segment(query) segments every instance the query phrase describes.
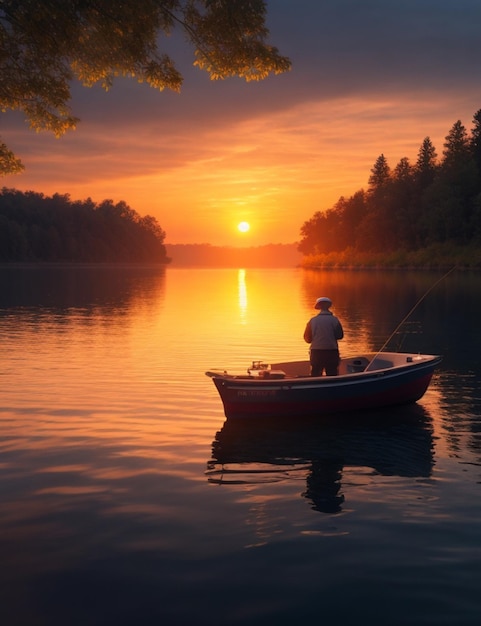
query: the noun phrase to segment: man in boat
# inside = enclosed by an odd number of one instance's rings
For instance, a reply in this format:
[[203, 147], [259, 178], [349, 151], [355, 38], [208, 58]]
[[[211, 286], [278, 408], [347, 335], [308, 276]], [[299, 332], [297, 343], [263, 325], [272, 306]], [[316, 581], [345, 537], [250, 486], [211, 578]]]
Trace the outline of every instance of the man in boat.
[[332, 305], [332, 301], [327, 297], [321, 297], [316, 300], [314, 308], [319, 310], [319, 313], [308, 321], [304, 333], [304, 340], [311, 345], [310, 350], [311, 376], [321, 376], [325, 370], [326, 376], [334, 376], [338, 374], [340, 356], [339, 358], [338, 340], [342, 339], [344, 335], [342, 326], [338, 318], [329, 310]]

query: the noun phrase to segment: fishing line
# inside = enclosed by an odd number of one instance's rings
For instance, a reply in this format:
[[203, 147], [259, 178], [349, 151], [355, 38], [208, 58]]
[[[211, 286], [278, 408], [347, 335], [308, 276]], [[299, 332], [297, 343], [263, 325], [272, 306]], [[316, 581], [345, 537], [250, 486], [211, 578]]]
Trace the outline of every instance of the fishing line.
[[411, 309], [394, 330], [380, 349], [375, 355], [371, 361], [365, 369], [366, 372], [372, 363], [375, 359], [385, 348], [392, 338], [398, 331], [399, 329], [406, 321], [412, 314], [419, 305], [436, 286], [440, 283], [450, 274], [458, 267], [455, 265], [445, 274], [440, 278], [422, 295]]

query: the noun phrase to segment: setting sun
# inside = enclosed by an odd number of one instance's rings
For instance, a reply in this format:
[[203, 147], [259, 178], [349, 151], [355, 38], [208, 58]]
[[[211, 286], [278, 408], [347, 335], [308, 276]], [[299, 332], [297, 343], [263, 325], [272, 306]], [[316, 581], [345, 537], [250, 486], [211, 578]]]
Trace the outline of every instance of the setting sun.
[[238, 227], [237, 227], [240, 232], [244, 233], [248, 231], [249, 231], [250, 227], [249, 223], [244, 221], [238, 224]]

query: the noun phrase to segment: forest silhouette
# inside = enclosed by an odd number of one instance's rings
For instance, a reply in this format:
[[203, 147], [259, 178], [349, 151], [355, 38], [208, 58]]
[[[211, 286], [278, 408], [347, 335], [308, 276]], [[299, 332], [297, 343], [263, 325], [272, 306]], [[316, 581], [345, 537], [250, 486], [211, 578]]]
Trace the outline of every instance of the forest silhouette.
[[42, 193], [26, 192], [3, 188], [0, 197], [0, 262], [82, 262], [169, 263], [164, 244], [165, 234], [155, 218], [150, 216], [142, 217], [124, 202], [114, 203], [109, 199], [97, 204], [90, 199], [72, 202], [68, 195], [55, 194], [51, 197], [45, 197]]
[[302, 225], [299, 251], [304, 255], [303, 266], [409, 266], [450, 265], [481, 266], [481, 109], [473, 117], [473, 127], [470, 134], [460, 120], [455, 122], [445, 139], [442, 156], [438, 161], [436, 149], [428, 136], [424, 139], [419, 149], [417, 160], [413, 165], [406, 156], [392, 169], [383, 153], [378, 157], [371, 171], [367, 190], [361, 189], [348, 198], [341, 197], [333, 207], [324, 211], [318, 211]]

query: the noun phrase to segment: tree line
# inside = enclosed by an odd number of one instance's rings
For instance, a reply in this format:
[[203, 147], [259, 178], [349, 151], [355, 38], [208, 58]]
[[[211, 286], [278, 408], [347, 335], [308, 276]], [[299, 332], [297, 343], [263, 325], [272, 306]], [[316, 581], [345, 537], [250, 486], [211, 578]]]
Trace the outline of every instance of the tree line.
[[3, 188], [0, 194], [0, 262], [98, 262], [169, 263], [164, 242], [166, 235], [155, 218], [148, 215], [143, 217], [122, 201], [115, 204], [111, 199], [95, 204], [90, 198], [83, 201], [72, 201], [69, 195], [54, 194], [51, 198], [32, 191], [26, 192]]
[[445, 138], [442, 155], [439, 159], [431, 139], [427, 136], [420, 146], [416, 162], [412, 164], [406, 156], [392, 169], [383, 153], [379, 156], [372, 167], [367, 190], [361, 189], [348, 198], [342, 196], [333, 207], [323, 212], [318, 211], [302, 225], [299, 250], [303, 255], [325, 259], [327, 255], [360, 257], [367, 254], [380, 255], [395, 251], [409, 253], [436, 249], [461, 248], [474, 250], [481, 245], [481, 109], [473, 116], [473, 127], [470, 134], [460, 120], [456, 121]]

